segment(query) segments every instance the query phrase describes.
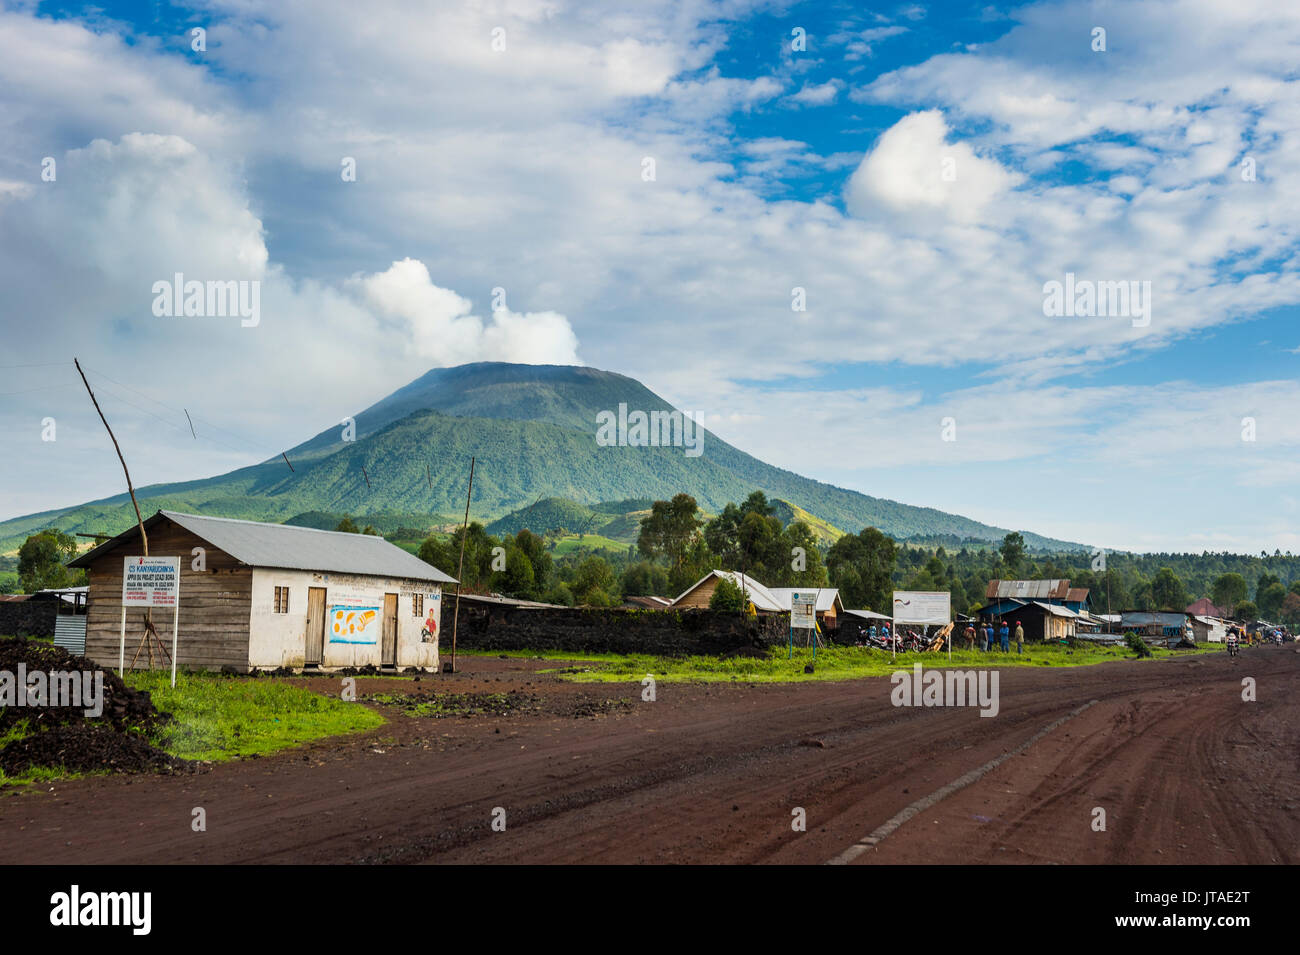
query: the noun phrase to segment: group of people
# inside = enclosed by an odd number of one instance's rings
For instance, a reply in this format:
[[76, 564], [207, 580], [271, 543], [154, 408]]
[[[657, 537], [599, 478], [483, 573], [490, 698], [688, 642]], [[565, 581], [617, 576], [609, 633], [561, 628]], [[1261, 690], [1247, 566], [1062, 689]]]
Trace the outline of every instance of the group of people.
[[[991, 652], [999, 643], [1001, 652], [1008, 653], [1012, 636], [1008, 623], [1003, 619], [996, 633], [992, 623], [979, 623], [978, 632], [974, 623], [969, 623], [965, 630], [967, 650], [974, 650], [977, 637], [982, 651]], [[1014, 639], [1018, 654], [1023, 654], [1024, 632], [1021, 622], [1015, 621]]]

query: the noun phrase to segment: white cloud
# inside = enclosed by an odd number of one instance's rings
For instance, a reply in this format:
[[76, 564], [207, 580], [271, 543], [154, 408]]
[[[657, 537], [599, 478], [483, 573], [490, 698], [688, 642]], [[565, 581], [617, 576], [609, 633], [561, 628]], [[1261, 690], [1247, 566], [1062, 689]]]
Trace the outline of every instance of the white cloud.
[[853, 214], [866, 217], [881, 209], [906, 216], [935, 213], [963, 222], [977, 222], [986, 208], [1024, 178], [1005, 169], [997, 161], [980, 157], [967, 143], [948, 143], [949, 129], [940, 111], [930, 110], [907, 115], [883, 134], [850, 179], [845, 197]]
[[518, 314], [505, 308], [494, 310], [487, 322], [471, 313], [472, 303], [453, 292], [434, 285], [424, 264], [408, 258], [394, 263], [387, 271], [352, 280], [362, 304], [385, 318], [398, 320], [406, 325], [416, 352], [440, 367], [487, 360], [535, 364], [581, 364], [577, 356], [577, 340], [565, 316], [552, 312]]

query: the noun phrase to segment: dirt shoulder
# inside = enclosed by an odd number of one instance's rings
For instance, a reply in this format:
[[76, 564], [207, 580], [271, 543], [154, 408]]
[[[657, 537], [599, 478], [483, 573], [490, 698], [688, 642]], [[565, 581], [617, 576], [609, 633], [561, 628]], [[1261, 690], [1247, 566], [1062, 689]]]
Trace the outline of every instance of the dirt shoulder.
[[[1001, 713], [982, 719], [975, 708], [894, 708], [888, 679], [790, 685], [659, 684], [656, 702], [641, 701], [640, 685], [576, 685], [539, 672], [563, 662], [464, 656], [459, 675], [356, 681], [359, 694], [525, 694], [541, 703], [511, 712], [417, 716], [400, 705], [379, 705], [390, 723], [359, 736], [320, 741], [272, 756], [219, 765], [197, 777], [95, 777], [0, 796], [0, 862], [116, 863], [579, 862], [825, 862], [919, 798], [1030, 738], [1047, 724], [1094, 698], [1098, 704], [976, 783], [909, 822], [860, 862], [1297, 862], [1295, 794], [1300, 788], [1295, 699], [1300, 688], [1300, 654], [1281, 648], [1151, 663], [1001, 672]], [[1258, 680], [1259, 703], [1240, 702], [1242, 675]], [[1108, 832], [1089, 829], [1093, 806], [1108, 807]], [[323, 692], [338, 693], [337, 677], [304, 680]], [[207, 832], [190, 829], [195, 807], [206, 809]], [[807, 832], [790, 829], [795, 808], [807, 812]], [[506, 831], [490, 828], [496, 808], [505, 809]]]

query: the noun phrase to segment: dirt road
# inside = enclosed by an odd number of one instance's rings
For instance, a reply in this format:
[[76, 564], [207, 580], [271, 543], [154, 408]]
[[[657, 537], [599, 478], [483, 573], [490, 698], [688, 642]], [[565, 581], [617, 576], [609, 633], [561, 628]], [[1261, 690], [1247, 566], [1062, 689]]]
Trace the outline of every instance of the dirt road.
[[[99, 777], [0, 795], [0, 862], [88, 863], [478, 863], [637, 862], [827, 863], [912, 804], [1032, 739], [1046, 726], [1093, 700], [1097, 702], [977, 779], [906, 821], [853, 863], [1295, 863], [1300, 860], [1300, 653], [1289, 647], [1252, 649], [1233, 660], [1222, 654], [1071, 669], [1001, 670], [999, 714], [989, 719], [973, 708], [894, 707], [888, 679], [797, 685], [659, 685], [656, 702], [642, 702], [639, 686], [572, 685], [534, 671], [555, 663], [463, 657], [466, 673], [425, 679], [418, 687], [455, 692], [523, 691], [547, 702], [542, 713], [435, 719], [386, 710], [391, 723], [366, 734], [179, 777]], [[583, 716], [602, 697], [622, 697], [632, 705]], [[360, 680], [359, 690], [401, 691], [406, 682]], [[1242, 677], [1256, 680], [1258, 702], [1242, 702]], [[195, 807], [206, 810], [207, 832], [190, 829]], [[806, 812], [806, 832], [791, 830], [796, 808]], [[491, 828], [496, 808], [504, 810], [505, 832]], [[1097, 808], [1105, 811], [1106, 831], [1093, 831]], [[318, 679], [319, 688], [337, 693], [337, 680]]]

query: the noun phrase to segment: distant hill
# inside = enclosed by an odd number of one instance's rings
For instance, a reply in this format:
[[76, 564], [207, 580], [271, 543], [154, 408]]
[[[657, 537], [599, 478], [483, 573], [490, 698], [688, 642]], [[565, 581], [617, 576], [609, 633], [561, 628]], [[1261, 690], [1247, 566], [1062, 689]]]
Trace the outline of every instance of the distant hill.
[[[604, 536], [635, 537], [633, 511], [647, 509], [652, 501], [687, 491], [712, 514], [758, 489], [800, 511], [824, 539], [872, 525], [897, 538], [940, 535], [990, 541], [1001, 539], [1007, 530], [934, 509], [906, 505], [822, 483], [767, 464], [706, 433], [701, 456], [689, 458], [680, 447], [600, 447], [595, 442], [596, 414], [626, 405], [634, 411], [673, 411], [672, 406], [635, 380], [619, 374], [582, 367], [479, 363], [431, 371], [356, 415], [356, 440], [344, 442], [339, 426], [324, 430], [288, 451], [292, 472], [279, 457], [211, 478], [139, 488], [142, 510], [168, 509], [259, 520], [284, 521], [312, 512], [352, 515], [359, 523], [375, 523], [374, 515], [463, 515], [469, 456], [477, 458], [471, 517], [491, 523], [526, 508], [542, 508], [527, 518], [579, 531], [580, 508], [621, 522]], [[128, 496], [124, 495], [0, 522], [0, 553], [11, 553], [31, 532], [50, 525], [72, 532], [119, 532], [135, 521]], [[1029, 546], [1074, 549], [1082, 547], [1024, 532]]]

